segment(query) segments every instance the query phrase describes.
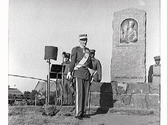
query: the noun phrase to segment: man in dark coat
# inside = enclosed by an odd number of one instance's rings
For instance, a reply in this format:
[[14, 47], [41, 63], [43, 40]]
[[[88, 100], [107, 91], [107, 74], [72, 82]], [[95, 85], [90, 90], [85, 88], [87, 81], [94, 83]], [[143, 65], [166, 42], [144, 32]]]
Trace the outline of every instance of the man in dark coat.
[[99, 60], [95, 58], [95, 51], [93, 48], [91, 51], [90, 49], [90, 54], [92, 62], [93, 67], [93, 71], [94, 70], [98, 72], [94, 74], [96, 75], [93, 76], [93, 80], [97, 82], [100, 82], [102, 78], [102, 68], [101, 64]]
[[87, 34], [83, 34], [79, 35], [79, 41], [80, 45], [73, 48], [71, 54], [71, 62], [69, 67], [69, 71], [67, 75], [67, 78], [70, 79], [72, 78], [72, 73], [76, 81], [76, 83], [75, 87], [76, 91], [75, 110], [75, 118], [82, 119], [84, 118], [82, 117], [89, 117], [86, 115], [87, 103], [90, 86], [90, 81], [91, 77], [88, 68], [92, 68], [92, 63], [91, 59], [89, 55], [89, 49], [86, 47], [87, 43]]

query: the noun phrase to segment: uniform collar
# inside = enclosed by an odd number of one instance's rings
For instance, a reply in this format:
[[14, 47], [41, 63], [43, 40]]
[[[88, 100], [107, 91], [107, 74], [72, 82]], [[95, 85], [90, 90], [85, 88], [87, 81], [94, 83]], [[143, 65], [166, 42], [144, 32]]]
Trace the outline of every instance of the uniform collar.
[[96, 58], [91, 58], [92, 60], [96, 60]]

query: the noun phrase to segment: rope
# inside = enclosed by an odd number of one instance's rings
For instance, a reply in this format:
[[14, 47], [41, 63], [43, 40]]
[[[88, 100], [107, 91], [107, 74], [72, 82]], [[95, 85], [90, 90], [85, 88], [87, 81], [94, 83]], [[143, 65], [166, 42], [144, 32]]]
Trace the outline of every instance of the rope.
[[[47, 82], [48, 81], [43, 79], [32, 77], [24, 76], [20, 75], [8, 74], [8, 76], [12, 76], [16, 77], [27, 78], [32, 79], [39, 80]], [[51, 79], [50, 81], [52, 81]]]

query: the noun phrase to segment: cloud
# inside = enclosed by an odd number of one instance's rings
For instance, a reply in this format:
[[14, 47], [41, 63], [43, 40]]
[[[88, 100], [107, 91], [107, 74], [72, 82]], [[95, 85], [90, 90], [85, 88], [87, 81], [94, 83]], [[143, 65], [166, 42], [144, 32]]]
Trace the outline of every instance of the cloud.
[[140, 7], [141, 6], [145, 6], [145, 2], [142, 0], [138, 0], [139, 2]]

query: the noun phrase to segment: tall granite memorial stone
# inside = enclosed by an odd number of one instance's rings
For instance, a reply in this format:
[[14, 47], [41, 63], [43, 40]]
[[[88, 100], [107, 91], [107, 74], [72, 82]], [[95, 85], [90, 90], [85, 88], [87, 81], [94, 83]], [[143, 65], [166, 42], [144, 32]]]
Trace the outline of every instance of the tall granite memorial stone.
[[142, 10], [140, 10], [133, 8], [130, 8], [120, 11], [114, 13], [113, 28], [113, 38], [111, 66], [111, 81], [124, 82], [129, 82], [133, 83], [142, 82], [146, 82], [146, 12]]

